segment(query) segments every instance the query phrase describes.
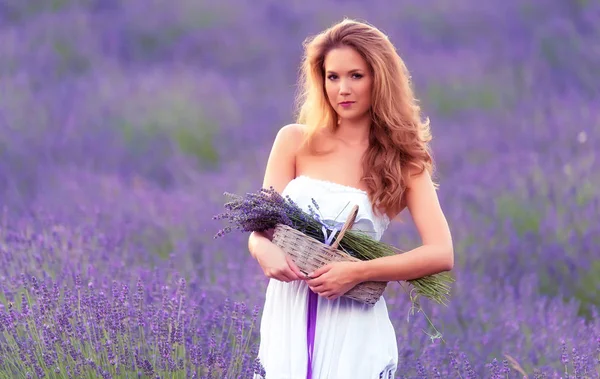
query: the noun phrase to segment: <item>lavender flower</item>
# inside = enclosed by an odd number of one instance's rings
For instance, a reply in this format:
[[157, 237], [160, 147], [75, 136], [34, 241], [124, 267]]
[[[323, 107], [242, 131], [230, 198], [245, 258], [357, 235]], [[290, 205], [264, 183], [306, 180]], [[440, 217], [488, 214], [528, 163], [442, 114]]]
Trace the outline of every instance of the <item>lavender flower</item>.
[[[228, 219], [230, 223], [234, 224], [235, 228], [243, 232], [258, 231], [262, 232], [273, 228], [278, 224], [282, 224], [294, 227], [293, 216], [302, 217], [302, 212], [292, 201], [287, 201], [276, 191], [271, 187], [268, 189], [262, 189], [255, 193], [250, 193], [243, 197], [226, 192], [225, 196], [232, 198], [232, 201], [224, 204], [224, 207], [229, 211], [213, 216], [214, 220]], [[230, 226], [219, 231], [215, 237], [220, 237], [232, 231]]]

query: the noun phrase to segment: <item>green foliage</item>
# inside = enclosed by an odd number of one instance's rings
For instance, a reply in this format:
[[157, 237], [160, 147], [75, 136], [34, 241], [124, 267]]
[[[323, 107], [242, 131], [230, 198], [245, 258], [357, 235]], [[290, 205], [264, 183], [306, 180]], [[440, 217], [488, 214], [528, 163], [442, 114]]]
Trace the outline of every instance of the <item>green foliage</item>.
[[[216, 2], [188, 0], [180, 0], [175, 8], [170, 2], [151, 2], [142, 10], [132, 5], [125, 11], [131, 15], [132, 22], [127, 25], [125, 33], [128, 44], [128, 53], [132, 59], [147, 60], [154, 60], [171, 55], [170, 51], [186, 37], [199, 32], [207, 32], [216, 27], [221, 28], [234, 25], [239, 22], [239, 15], [226, 5]], [[141, 18], [133, 16], [141, 11], [148, 16]]]
[[595, 187], [592, 181], [583, 181], [577, 188], [575, 196], [575, 201], [578, 206], [584, 206], [593, 201], [597, 193], [597, 187]]
[[593, 261], [588, 271], [578, 274], [578, 280], [574, 282], [575, 287], [574, 295], [577, 300], [581, 302], [579, 313], [580, 315], [588, 318], [592, 316], [591, 311], [592, 308], [600, 309], [600, 298], [597, 293], [600, 289], [600, 259]]
[[78, 49], [76, 47], [74, 43], [70, 43], [63, 39], [56, 39], [53, 44], [58, 60], [56, 69], [58, 76], [66, 76], [76, 74], [82, 74], [91, 68], [91, 59]]
[[173, 138], [182, 153], [195, 157], [198, 163], [214, 165], [218, 163], [219, 157], [219, 153], [213, 141], [214, 134], [212, 131], [216, 129], [216, 127], [201, 125], [199, 125], [199, 128], [193, 130], [187, 129], [178, 129], [173, 132]]
[[166, 48], [173, 45], [184, 33], [183, 29], [176, 27], [172, 27], [166, 30], [158, 29], [156, 31], [146, 30], [135, 31], [135, 40], [137, 43], [133, 44], [132, 48], [139, 47], [143, 55], [152, 55], [156, 53], [161, 53]]
[[496, 92], [491, 86], [483, 85], [472, 85], [461, 83], [448, 84], [450, 85], [435, 84], [428, 87], [425, 96], [435, 111], [444, 116], [452, 116], [462, 111], [469, 110], [492, 110], [498, 108], [500, 101]]
[[219, 99], [206, 99], [200, 98], [188, 88], [175, 85], [171, 88], [163, 87], [160, 92], [142, 91], [136, 93], [125, 103], [118, 105], [116, 111], [115, 124], [130, 152], [136, 156], [161, 153], [167, 150], [174, 151], [194, 160], [199, 167], [212, 167], [219, 163], [219, 155], [214, 139], [220, 127], [219, 123], [205, 112], [205, 108], [215, 104]]
[[592, 315], [591, 308], [600, 308], [600, 299], [597, 295], [600, 284], [600, 260], [593, 261], [588, 271], [577, 271], [576, 276], [577, 280], [570, 282], [557, 282], [555, 276], [566, 278], [573, 275], [566, 264], [559, 262], [554, 264], [556, 272], [554, 276], [550, 276], [548, 271], [544, 269], [539, 272], [540, 284], [540, 294], [545, 296], [554, 297], [558, 296], [562, 293], [567, 293], [567, 295], [563, 295], [566, 302], [575, 299], [579, 304], [578, 315], [585, 318], [590, 319]]
[[166, 235], [151, 246], [150, 245], [150, 250], [152, 251], [162, 259], [166, 260], [173, 251], [174, 245], [171, 235]]
[[505, 219], [510, 219], [519, 235], [522, 236], [526, 233], [531, 232], [539, 233], [540, 221], [542, 216], [538, 210], [534, 208], [531, 204], [517, 198], [513, 195], [509, 194], [501, 194], [496, 197], [495, 201], [496, 213], [499, 217], [498, 222], [500, 223]]
[[43, 1], [33, 0], [5, 0], [3, 11], [6, 11], [9, 20], [17, 22], [29, 19], [44, 13], [53, 12], [57, 12], [78, 6], [86, 6], [90, 4], [92, 0], [47, 0]]

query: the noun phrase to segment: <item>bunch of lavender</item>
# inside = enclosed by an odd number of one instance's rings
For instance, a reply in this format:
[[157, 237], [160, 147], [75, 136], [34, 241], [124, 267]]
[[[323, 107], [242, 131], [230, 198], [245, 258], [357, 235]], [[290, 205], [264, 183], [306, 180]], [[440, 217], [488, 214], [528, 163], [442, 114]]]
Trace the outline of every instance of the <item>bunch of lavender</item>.
[[[271, 187], [267, 189], [263, 188], [256, 193], [247, 193], [244, 197], [227, 192], [223, 194], [233, 200], [224, 204], [227, 211], [214, 216], [215, 220], [228, 219], [235, 229], [245, 232], [255, 231], [260, 232], [275, 228], [276, 224], [284, 224], [322, 242], [326, 241], [321, 228], [326, 227], [329, 236], [333, 231], [321, 219], [318, 214], [319, 208], [318, 204], [313, 200], [314, 208], [309, 206], [309, 212], [305, 212], [288, 196], [284, 197]], [[339, 243], [339, 249], [361, 260], [369, 260], [404, 252], [383, 242], [374, 239], [364, 232], [357, 230], [347, 230]], [[447, 305], [447, 297], [450, 292], [450, 284], [455, 280], [447, 273], [446, 272], [406, 281], [415, 288], [411, 292], [411, 301], [416, 302], [419, 296], [424, 296], [440, 304]], [[233, 230], [231, 226], [227, 226], [216, 233], [215, 238], [222, 237]], [[335, 231], [336, 236], [340, 231]]]
[[[213, 217], [214, 220], [229, 219], [230, 223], [234, 225], [235, 229], [245, 232], [250, 232], [254, 231], [263, 232], [273, 228], [278, 224], [283, 224], [305, 232], [307, 226], [311, 221], [311, 217], [302, 210], [288, 197], [285, 199], [276, 191], [271, 187], [268, 189], [261, 189], [256, 193], [247, 193], [244, 197], [226, 192], [224, 196], [232, 198], [232, 201], [225, 203], [224, 207], [228, 210]], [[220, 237], [232, 231], [232, 227], [228, 226], [218, 231], [214, 238]]]

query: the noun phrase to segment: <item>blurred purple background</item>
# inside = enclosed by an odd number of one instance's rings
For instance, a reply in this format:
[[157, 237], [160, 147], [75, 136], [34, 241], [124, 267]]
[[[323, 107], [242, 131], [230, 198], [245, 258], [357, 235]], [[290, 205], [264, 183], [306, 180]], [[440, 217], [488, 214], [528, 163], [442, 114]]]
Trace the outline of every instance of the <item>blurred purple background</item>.
[[[346, 16], [370, 22], [388, 34], [412, 73], [416, 92], [431, 123], [441, 202], [452, 230], [456, 249], [456, 282], [448, 308], [423, 304], [446, 340], [429, 341], [426, 321], [418, 314], [409, 318], [409, 297], [397, 283], [387, 288], [386, 297], [397, 332], [400, 351], [398, 377], [561, 377], [600, 377], [600, 206], [598, 151], [600, 138], [600, 2], [591, 0], [421, 1], [334, 1], [68, 0], [7, 0], [0, 2], [0, 203], [3, 207], [0, 258], [0, 371], [11, 377], [44, 372], [63, 378], [76, 371], [123, 378], [127, 370], [165, 375], [170, 370], [181, 377], [248, 377], [253, 369], [258, 334], [251, 310], [262, 305], [266, 279], [247, 251], [245, 233], [214, 241], [213, 236], [222, 225], [210, 218], [222, 210], [223, 192], [252, 192], [260, 187], [266, 159], [277, 129], [293, 120], [293, 99], [303, 40]], [[406, 250], [420, 242], [411, 223], [391, 228], [383, 239]], [[44, 283], [49, 293], [31, 283]]]

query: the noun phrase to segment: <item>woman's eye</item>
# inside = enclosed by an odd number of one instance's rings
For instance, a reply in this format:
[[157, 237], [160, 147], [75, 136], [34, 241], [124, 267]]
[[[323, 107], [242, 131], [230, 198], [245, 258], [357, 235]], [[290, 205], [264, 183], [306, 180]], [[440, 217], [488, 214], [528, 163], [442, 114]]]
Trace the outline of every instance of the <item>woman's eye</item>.
[[[359, 79], [363, 77], [363, 75], [362, 74], [354, 73], [356, 74], [352, 74], [352, 77], [356, 79]], [[338, 76], [334, 74], [330, 74], [332, 75], [327, 76], [327, 79], [332, 80], [334, 80], [338, 78]]]

